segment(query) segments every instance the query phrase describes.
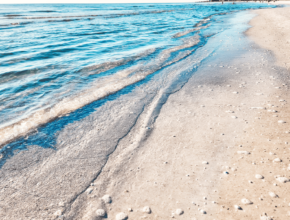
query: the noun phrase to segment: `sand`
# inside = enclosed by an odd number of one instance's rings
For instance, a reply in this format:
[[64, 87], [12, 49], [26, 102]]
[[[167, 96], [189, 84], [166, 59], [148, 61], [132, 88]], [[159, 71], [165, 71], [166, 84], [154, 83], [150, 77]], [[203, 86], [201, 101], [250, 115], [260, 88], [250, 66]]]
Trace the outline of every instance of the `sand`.
[[[3, 182], [7, 187], [0, 192], [5, 196], [1, 197], [0, 219], [83, 219], [89, 220], [106, 218], [111, 219], [184, 219], [188, 220], [265, 219], [285, 220], [289, 218], [290, 186], [288, 169], [290, 144], [289, 85], [289, 63], [286, 58], [290, 50], [286, 40], [289, 35], [289, 24], [286, 17], [290, 15], [289, 8], [254, 11], [260, 14], [251, 21], [253, 27], [247, 32], [248, 38], [244, 38], [244, 33], [239, 33], [238, 38], [229, 38], [226, 34], [217, 36], [211, 40], [203, 50], [209, 49], [212, 44], [220, 43], [221, 47], [212, 55], [210, 63], [205, 62], [200, 64], [196, 73], [181, 89], [170, 95], [152, 127], [145, 127], [144, 123], [152, 113], [155, 100], [146, 107], [128, 134], [118, 142], [118, 145], [98, 174], [93, 173], [95, 166], [94, 162], [88, 172], [82, 169], [81, 160], [73, 160], [68, 164], [61, 164], [68, 169], [52, 170], [51, 179], [62, 171], [68, 176], [59, 182], [70, 182], [69, 167], [76, 163], [80, 164], [79, 170], [74, 170], [75, 176], [81, 182], [78, 173], [93, 180], [86, 189], [78, 182], [70, 188], [65, 188], [56, 181], [40, 183], [34, 176], [45, 176], [49, 170], [46, 158], [48, 154], [42, 153], [35, 157], [35, 161], [43, 161], [40, 168], [36, 167], [24, 178], [23, 186], [33, 180], [35, 187], [32, 192], [24, 188], [18, 178], [29, 165], [23, 164], [22, 168], [4, 167], [11, 172], [15, 172], [15, 176], [7, 176]], [[61, 202], [57, 199], [50, 201], [48, 205], [42, 201], [52, 194], [61, 191], [59, 198], [65, 200], [65, 192], [73, 189], [77, 189], [71, 200]], [[78, 148], [72, 148], [55, 152], [55, 167], [59, 166], [62, 157], [68, 154], [73, 155]], [[30, 198], [24, 202], [18, 200], [26, 198]], [[97, 158], [101, 161], [108, 158]], [[267, 27], [263, 22], [267, 19]]]
[[[122, 140], [99, 176], [94, 182], [94, 191], [88, 196], [80, 197], [73, 206], [83, 210], [79, 213], [72, 210], [66, 214], [71, 218], [79, 216], [83, 219], [94, 219], [94, 210], [101, 207], [107, 210], [109, 219], [113, 219], [121, 212], [126, 213], [130, 219], [216, 219], [266, 219], [289, 219], [289, 209], [290, 197], [287, 193], [290, 189], [288, 165], [289, 161], [290, 124], [289, 105], [289, 73], [285, 53], [289, 54], [286, 44], [287, 28], [287, 17], [290, 13], [288, 8], [280, 9], [254, 11], [260, 14], [250, 23], [255, 26], [247, 32], [251, 39], [246, 48], [236, 47], [224, 47], [217, 51], [217, 58], [207, 66], [201, 65], [197, 72], [182, 89], [173, 94], [163, 106], [154, 126], [141, 140], [137, 138], [143, 128], [142, 122], [150, 108], [146, 109], [143, 117], [139, 119], [129, 136]], [[105, 194], [110, 194], [113, 202], [106, 205], [98, 200]], [[267, 28], [264, 27], [267, 16], [272, 16], [271, 22], [267, 22]], [[238, 57], [224, 61], [224, 57], [232, 57], [233, 53]], [[275, 19], [279, 14], [279, 29]], [[150, 213], [144, 211], [144, 207], [150, 207]]]
[[[274, 10], [270, 9], [254, 11], [260, 16], [255, 17], [250, 23], [255, 27], [248, 31], [249, 36], [259, 45], [264, 48], [273, 51], [277, 59], [277, 64], [284, 67], [288, 69], [290, 68], [290, 17], [289, 8], [279, 8]], [[285, 2], [282, 3], [285, 4]]]

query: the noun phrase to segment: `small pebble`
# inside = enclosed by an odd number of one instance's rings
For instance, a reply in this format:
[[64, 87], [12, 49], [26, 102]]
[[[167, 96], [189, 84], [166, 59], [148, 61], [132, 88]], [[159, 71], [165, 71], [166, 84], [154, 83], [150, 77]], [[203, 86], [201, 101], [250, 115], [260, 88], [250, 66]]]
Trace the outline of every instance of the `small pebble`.
[[62, 210], [58, 210], [53, 214], [57, 216], [63, 215], [62, 214]]
[[175, 213], [178, 215], [181, 215], [185, 212], [181, 209], [177, 209]]
[[126, 220], [128, 217], [128, 215], [122, 212], [120, 214], [119, 212], [116, 216], [116, 220]]
[[272, 218], [265, 215], [261, 215], [260, 218], [260, 220], [274, 220]]
[[149, 206], [145, 206], [142, 211], [145, 213], [150, 214], [151, 212], [151, 210]]
[[242, 203], [246, 205], [254, 204], [253, 203], [253, 202], [245, 198], [241, 200]]
[[106, 214], [105, 210], [101, 209], [97, 209], [96, 211], [96, 215], [102, 217], [104, 217]]
[[287, 123], [285, 121], [281, 120], [279, 120], [278, 123], [282, 124], [283, 123]]
[[206, 211], [202, 210], [199, 211], [203, 214], [206, 214]]
[[269, 195], [273, 198], [279, 197], [273, 192], [269, 192]]
[[246, 155], [251, 153], [247, 151], [246, 151], [237, 151], [238, 154], [243, 154]]
[[238, 210], [241, 210], [242, 208], [240, 206], [236, 205], [234, 205], [234, 208]]
[[111, 197], [108, 195], [104, 195], [102, 198], [102, 200], [106, 203], [111, 203], [112, 201]]
[[278, 163], [283, 161], [279, 158], [277, 158], [273, 160], [274, 163]]
[[257, 179], [262, 179], [265, 178], [261, 175], [260, 174], [256, 174], [255, 177]]
[[290, 182], [289, 181], [289, 179], [285, 177], [280, 177], [276, 178], [276, 180], [282, 183]]
[[88, 188], [86, 191], [87, 194], [90, 194], [93, 190], [93, 188]]

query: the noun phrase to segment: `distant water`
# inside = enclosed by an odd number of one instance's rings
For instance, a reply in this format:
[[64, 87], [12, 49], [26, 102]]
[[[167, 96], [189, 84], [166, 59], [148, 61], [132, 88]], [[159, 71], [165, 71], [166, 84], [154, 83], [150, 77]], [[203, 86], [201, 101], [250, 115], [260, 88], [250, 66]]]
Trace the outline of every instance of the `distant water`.
[[176, 65], [183, 59], [195, 52], [196, 48], [202, 46], [201, 42], [222, 31], [222, 18], [227, 14], [243, 10], [273, 7], [266, 4], [252, 3], [225, 4], [198, 3], [194, 4], [69, 4], [35, 5], [0, 5], [0, 146], [13, 140], [40, 126], [77, 110], [95, 101], [108, 96], [142, 80], [170, 65]]

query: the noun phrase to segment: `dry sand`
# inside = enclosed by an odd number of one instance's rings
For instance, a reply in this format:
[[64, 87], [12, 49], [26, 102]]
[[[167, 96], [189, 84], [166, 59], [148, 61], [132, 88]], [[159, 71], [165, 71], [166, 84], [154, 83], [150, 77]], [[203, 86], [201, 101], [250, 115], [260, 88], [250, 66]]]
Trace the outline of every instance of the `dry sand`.
[[273, 51], [276, 57], [277, 57], [277, 61], [278, 65], [285, 67], [288, 69], [290, 68], [290, 8], [278, 8], [273, 10], [269, 9], [259, 10], [255, 11], [259, 16], [255, 17], [251, 22], [254, 27], [249, 30], [248, 34], [256, 43], [262, 47], [267, 49]]

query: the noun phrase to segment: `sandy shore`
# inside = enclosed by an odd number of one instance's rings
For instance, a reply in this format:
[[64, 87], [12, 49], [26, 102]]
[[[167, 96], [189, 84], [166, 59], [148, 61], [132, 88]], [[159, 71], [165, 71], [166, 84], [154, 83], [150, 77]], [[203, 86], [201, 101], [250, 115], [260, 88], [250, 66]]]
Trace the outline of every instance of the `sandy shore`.
[[[171, 218], [184, 219], [242, 219], [283, 220], [289, 218], [290, 197], [287, 193], [290, 189], [288, 165], [289, 157], [290, 130], [288, 124], [290, 120], [288, 99], [290, 94], [288, 89], [289, 73], [285, 68], [289, 68], [289, 43], [289, 8], [262, 10], [254, 12], [260, 14], [250, 23], [254, 26], [247, 33], [255, 42], [248, 42], [247, 48], [228, 47], [227, 43], [217, 52], [218, 56], [211, 65], [201, 66], [199, 70], [181, 90], [170, 96], [150, 132], [140, 140], [138, 136], [142, 127], [141, 119], [127, 137], [122, 140], [117, 149], [111, 157], [99, 178], [92, 185], [92, 193], [81, 198], [73, 205], [83, 210], [82, 214], [71, 211], [70, 216], [80, 216], [84, 219], [94, 219], [97, 207], [106, 210], [109, 219], [114, 219], [118, 213], [123, 212], [131, 219], [167, 219]], [[106, 194], [111, 195], [113, 202], [107, 204], [98, 199]], [[231, 57], [232, 53], [239, 55], [231, 60], [224, 60], [225, 57]], [[259, 44], [263, 49], [258, 48], [255, 43]], [[272, 55], [272, 50], [277, 59]]]
[[[100, 140], [92, 140], [92, 149], [83, 157], [80, 151], [86, 146], [71, 143], [69, 148], [55, 150], [34, 148], [34, 157], [25, 152], [13, 158], [15, 164], [7, 162], [0, 172], [2, 179], [1, 185], [0, 219], [82, 219], [87, 220], [104, 219], [155, 219], [222, 220], [239, 219], [284, 220], [290, 218], [289, 208], [290, 202], [289, 162], [290, 144], [289, 74], [290, 62], [289, 23], [290, 7], [253, 11], [258, 15], [251, 22], [252, 28], [247, 31], [247, 38], [244, 31], [249, 26], [243, 19], [244, 14], [232, 18], [232, 23], [233, 29], [214, 36], [197, 53], [197, 55], [209, 52], [214, 45], [221, 45], [218, 49], [212, 52], [209, 59], [199, 63], [197, 71], [181, 89], [170, 95], [152, 127], [145, 126], [155, 110], [159, 99], [158, 95], [142, 112], [137, 121], [130, 121], [134, 126], [118, 143], [113, 153], [101, 157], [99, 150], [94, 144]], [[122, 125], [113, 120], [110, 128], [122, 129]], [[99, 129], [93, 125], [84, 131], [84, 135]], [[78, 136], [77, 130], [72, 124], [70, 129], [76, 132], [70, 134]], [[83, 181], [92, 180], [85, 189]], [[85, 162], [92, 164], [89, 168], [84, 167]], [[85, 123], [91, 123], [89, 117]], [[53, 160], [47, 160], [50, 154]], [[77, 163], [77, 168], [72, 168]]]

